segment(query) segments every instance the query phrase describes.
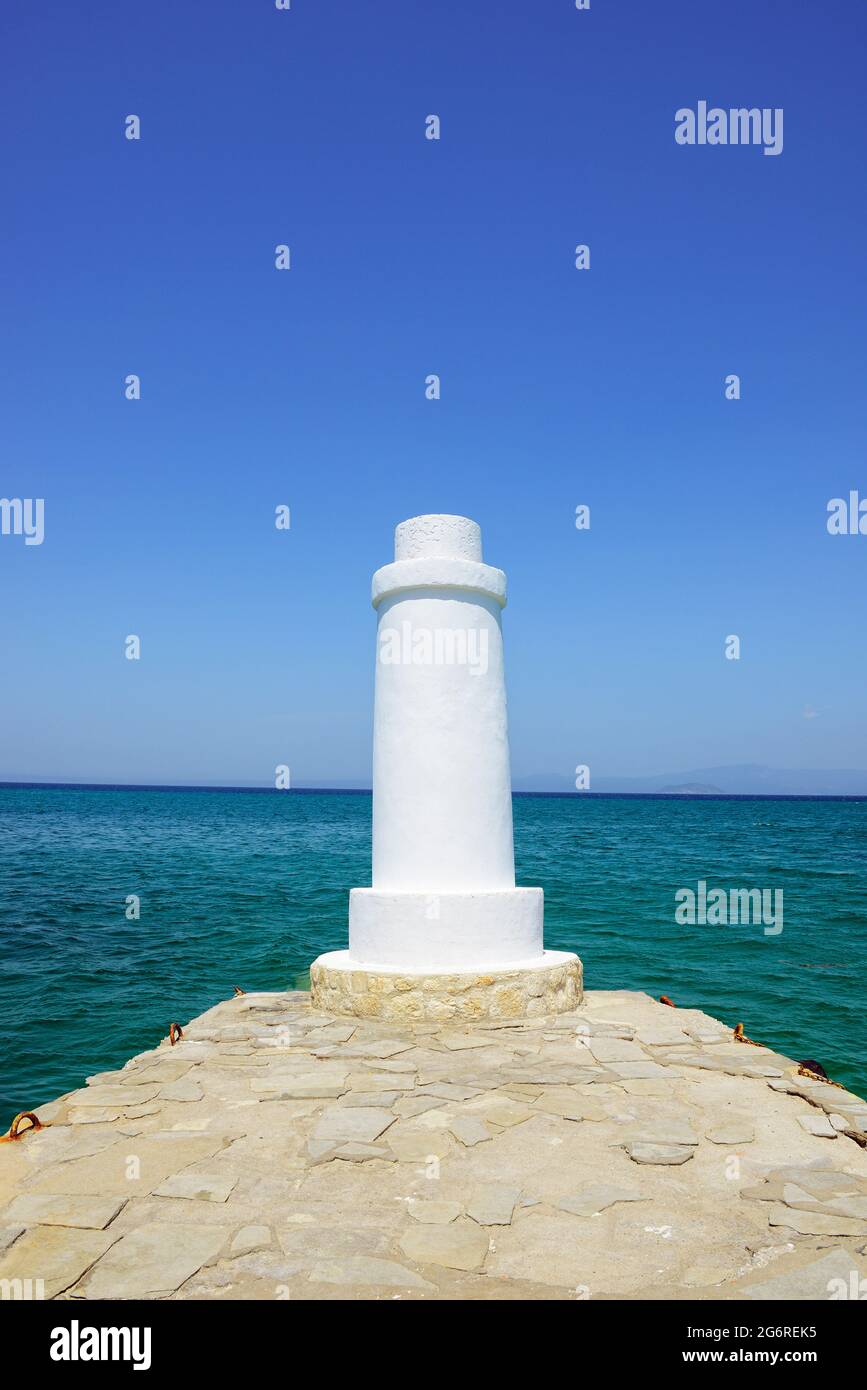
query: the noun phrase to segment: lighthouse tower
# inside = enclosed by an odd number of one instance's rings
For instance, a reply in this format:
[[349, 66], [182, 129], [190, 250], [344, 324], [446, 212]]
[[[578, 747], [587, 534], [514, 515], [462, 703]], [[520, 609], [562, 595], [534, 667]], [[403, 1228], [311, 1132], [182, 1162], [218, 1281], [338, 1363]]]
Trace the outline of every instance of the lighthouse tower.
[[481, 531], [475, 522], [458, 516], [428, 515], [406, 520], [395, 529], [395, 560], [373, 574], [372, 599], [378, 617], [374, 727], [372, 887], [351, 889], [349, 911], [349, 949], [321, 955], [310, 969], [314, 1004], [332, 1012], [363, 1017], [434, 1020], [543, 1015], [574, 1009], [582, 997], [581, 963], [574, 954], [543, 950], [543, 889], [515, 886], [511, 793], [501, 617], [506, 600], [505, 573], [482, 562]]

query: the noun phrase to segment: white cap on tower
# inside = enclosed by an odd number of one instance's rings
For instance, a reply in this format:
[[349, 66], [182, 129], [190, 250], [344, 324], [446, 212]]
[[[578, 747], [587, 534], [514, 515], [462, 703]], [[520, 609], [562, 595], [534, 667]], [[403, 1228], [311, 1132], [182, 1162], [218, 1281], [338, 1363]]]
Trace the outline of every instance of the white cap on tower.
[[429, 514], [408, 519], [397, 526], [395, 532], [395, 561], [431, 557], [450, 557], [482, 562], [482, 544], [480, 526], [469, 518], [444, 514]]

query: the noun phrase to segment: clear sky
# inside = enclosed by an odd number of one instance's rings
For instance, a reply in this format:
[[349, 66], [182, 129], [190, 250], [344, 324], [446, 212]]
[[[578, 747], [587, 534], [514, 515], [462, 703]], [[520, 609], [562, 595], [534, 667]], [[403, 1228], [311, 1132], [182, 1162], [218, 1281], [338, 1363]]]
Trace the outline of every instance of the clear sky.
[[[289, 764], [296, 783], [364, 782], [369, 774], [375, 618], [368, 601], [371, 570], [390, 559], [394, 524], [421, 511], [464, 513], [482, 524], [486, 557], [510, 576], [505, 624], [514, 777], [565, 773], [585, 762], [596, 775], [637, 775], [733, 762], [798, 767], [867, 767], [867, 536], [828, 536], [827, 501], [866, 487], [867, 10], [861, 0], [595, 0], [582, 12], [569, 0], [295, 0], [282, 12], [269, 0], [96, 0], [84, 7], [43, 0], [5, 9], [3, 53], [3, 333], [0, 494], [45, 500], [44, 544], [0, 535], [0, 778], [272, 784], [276, 764]], [[704, 100], [711, 106], [784, 108], [784, 149], [676, 144], [675, 111]], [[590, 531], [575, 530], [576, 504], [591, 506]], [[574, 269], [576, 244], [591, 246], [590, 270]], [[724, 399], [727, 374], [741, 376], [741, 400]], [[291, 270], [275, 269], [275, 246], [291, 246]], [[441, 400], [425, 399], [427, 374], [441, 375]], [[141, 400], [124, 399], [129, 373], [141, 375]], [[125, 659], [126, 635], [141, 636], [141, 660]], [[291, 506], [291, 530], [274, 528], [279, 503]], [[727, 635], [741, 637], [741, 660], [724, 658]], [[441, 140], [425, 139], [427, 115], [441, 117]], [[127, 115], [140, 116], [141, 140], [125, 139]]]

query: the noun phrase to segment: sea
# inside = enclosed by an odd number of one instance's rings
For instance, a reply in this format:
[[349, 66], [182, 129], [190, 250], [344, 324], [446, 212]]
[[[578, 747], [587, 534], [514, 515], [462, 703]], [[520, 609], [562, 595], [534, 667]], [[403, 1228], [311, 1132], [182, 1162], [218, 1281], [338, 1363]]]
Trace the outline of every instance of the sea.
[[[346, 946], [348, 889], [370, 882], [371, 797], [363, 792], [0, 785], [0, 1131], [15, 1115], [82, 1085], [88, 1075], [116, 1067], [233, 992], [308, 987], [308, 965], [320, 952]], [[516, 794], [514, 808], [517, 882], [544, 887], [546, 945], [578, 952], [584, 962], [586, 988], [640, 990], [703, 1010], [793, 1058], [819, 1061], [831, 1077], [867, 1096], [867, 1031], [864, 1008], [867, 973], [867, 799], [572, 795]], [[714, 920], [698, 906], [688, 921], [689, 889], [699, 905], [702, 882], [708, 897], [716, 889], [760, 889], [782, 907], [782, 922]]]

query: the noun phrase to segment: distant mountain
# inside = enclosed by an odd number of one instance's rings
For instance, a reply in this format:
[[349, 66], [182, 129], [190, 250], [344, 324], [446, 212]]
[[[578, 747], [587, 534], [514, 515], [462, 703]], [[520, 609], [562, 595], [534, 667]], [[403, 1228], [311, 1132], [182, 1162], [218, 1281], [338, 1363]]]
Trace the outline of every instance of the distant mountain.
[[[812, 796], [867, 795], [867, 769], [776, 769], [756, 764], [744, 764], [695, 769], [679, 773], [665, 773], [649, 777], [617, 777], [595, 776], [591, 767], [590, 792], [629, 793], [747, 795], [805, 795]], [[518, 791], [536, 791], [575, 792], [574, 777], [558, 774], [521, 776], [516, 774], [513, 787]]]
[[715, 795], [723, 794], [720, 787], [713, 785], [701, 783], [685, 783], [683, 784], [667, 786], [660, 788], [660, 794], [696, 795], [701, 794]]

